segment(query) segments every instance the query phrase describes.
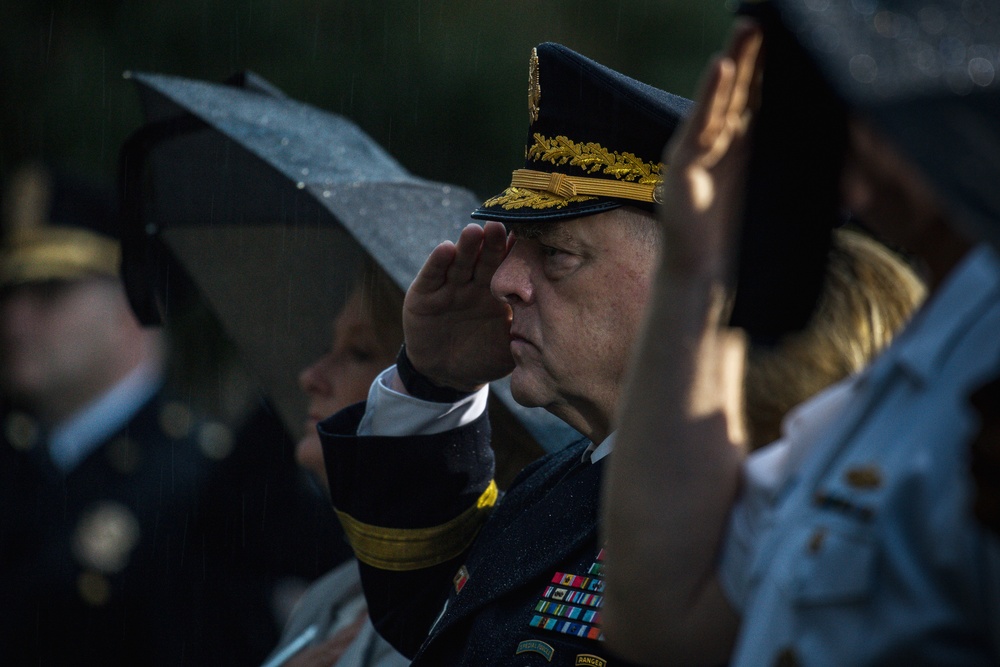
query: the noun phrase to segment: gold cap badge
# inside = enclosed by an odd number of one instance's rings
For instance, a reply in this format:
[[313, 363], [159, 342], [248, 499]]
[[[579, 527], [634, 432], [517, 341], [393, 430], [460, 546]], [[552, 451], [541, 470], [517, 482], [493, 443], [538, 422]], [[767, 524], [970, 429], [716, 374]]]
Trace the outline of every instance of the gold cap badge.
[[540, 101], [541, 95], [539, 73], [539, 67], [537, 49], [533, 47], [529, 61], [529, 75], [528, 100], [529, 120], [531, 124], [535, 123], [538, 119], [540, 111]]

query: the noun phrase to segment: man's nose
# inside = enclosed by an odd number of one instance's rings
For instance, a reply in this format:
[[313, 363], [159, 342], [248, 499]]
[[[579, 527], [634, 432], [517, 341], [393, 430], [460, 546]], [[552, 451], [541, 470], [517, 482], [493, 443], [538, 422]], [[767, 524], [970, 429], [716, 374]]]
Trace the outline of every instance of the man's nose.
[[518, 302], [523, 303], [530, 302], [532, 295], [530, 276], [530, 265], [524, 251], [518, 248], [519, 244], [516, 242], [494, 274], [491, 283], [491, 291], [495, 298], [510, 305]]

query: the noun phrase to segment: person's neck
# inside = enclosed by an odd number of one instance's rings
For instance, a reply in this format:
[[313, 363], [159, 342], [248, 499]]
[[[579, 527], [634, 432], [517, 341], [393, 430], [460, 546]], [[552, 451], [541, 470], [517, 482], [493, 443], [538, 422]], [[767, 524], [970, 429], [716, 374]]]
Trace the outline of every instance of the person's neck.
[[567, 404], [549, 406], [545, 409], [596, 444], [601, 444], [611, 432], [611, 412], [592, 405], [580, 407]]

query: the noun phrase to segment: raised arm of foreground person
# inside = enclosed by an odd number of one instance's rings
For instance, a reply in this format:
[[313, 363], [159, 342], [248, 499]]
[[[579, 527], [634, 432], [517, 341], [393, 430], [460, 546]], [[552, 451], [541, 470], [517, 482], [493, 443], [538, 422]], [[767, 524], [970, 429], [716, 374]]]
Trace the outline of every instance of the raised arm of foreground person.
[[605, 482], [603, 516], [607, 553], [607, 585], [604, 603], [604, 631], [610, 647], [626, 658], [649, 663], [708, 663], [725, 661], [736, 634], [739, 619], [724, 598], [715, 576], [715, 564], [730, 507], [736, 497], [745, 444], [742, 410], [744, 343], [742, 336], [725, 327], [732, 258], [736, 239], [748, 150], [749, 97], [757, 73], [761, 34], [749, 24], [737, 27], [727, 53], [710, 64], [695, 112], [668, 149], [671, 167], [664, 182], [663, 257], [655, 281], [643, 336], [635, 353], [631, 379], [622, 404], [616, 447]]

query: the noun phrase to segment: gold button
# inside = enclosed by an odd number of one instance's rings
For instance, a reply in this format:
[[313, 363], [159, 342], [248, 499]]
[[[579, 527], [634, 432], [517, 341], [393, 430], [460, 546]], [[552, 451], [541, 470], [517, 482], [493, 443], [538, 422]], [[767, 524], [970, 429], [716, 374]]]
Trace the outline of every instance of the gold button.
[[853, 488], [868, 490], [880, 487], [882, 483], [882, 474], [879, 468], [873, 465], [865, 465], [852, 468], [845, 471], [844, 476], [847, 484]]
[[72, 546], [73, 552], [79, 562], [90, 570], [106, 573], [118, 573], [127, 566], [133, 551], [139, 544], [141, 533], [139, 521], [129, 507], [115, 501], [105, 500], [92, 504], [83, 514], [75, 529]]

